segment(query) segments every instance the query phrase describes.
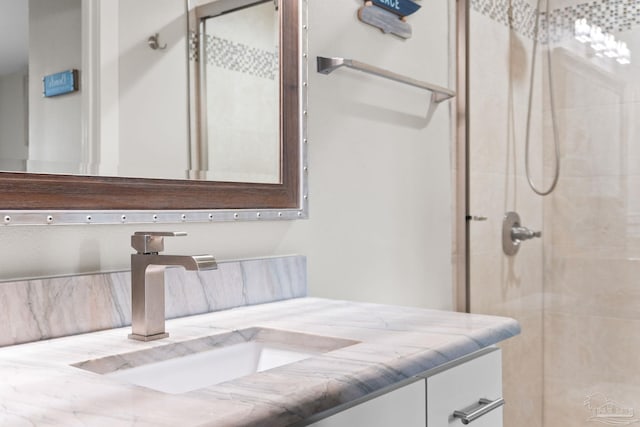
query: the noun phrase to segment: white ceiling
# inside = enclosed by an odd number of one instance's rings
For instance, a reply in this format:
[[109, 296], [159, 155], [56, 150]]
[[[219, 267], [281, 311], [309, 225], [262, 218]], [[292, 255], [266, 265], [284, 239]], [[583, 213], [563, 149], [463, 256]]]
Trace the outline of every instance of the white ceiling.
[[28, 61], [28, 0], [0, 0], [0, 75], [11, 73], [19, 70], [27, 65]]

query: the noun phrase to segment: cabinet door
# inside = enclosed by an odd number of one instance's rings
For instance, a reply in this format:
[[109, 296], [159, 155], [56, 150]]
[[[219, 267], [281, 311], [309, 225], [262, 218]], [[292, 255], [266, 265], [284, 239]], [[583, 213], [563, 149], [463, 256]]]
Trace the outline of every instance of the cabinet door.
[[406, 427], [426, 427], [426, 395], [424, 379], [413, 383], [343, 411], [313, 424], [310, 426], [317, 427], [393, 427], [399, 426]]
[[[454, 418], [454, 411], [461, 411], [469, 412], [486, 404], [479, 404], [480, 399], [493, 402], [502, 397], [501, 353], [499, 349], [490, 353], [485, 354], [460, 365], [427, 378], [427, 427], [460, 427], [464, 425], [460, 418]], [[481, 416], [470, 424], [474, 427], [499, 427], [503, 426], [502, 415], [502, 406]]]

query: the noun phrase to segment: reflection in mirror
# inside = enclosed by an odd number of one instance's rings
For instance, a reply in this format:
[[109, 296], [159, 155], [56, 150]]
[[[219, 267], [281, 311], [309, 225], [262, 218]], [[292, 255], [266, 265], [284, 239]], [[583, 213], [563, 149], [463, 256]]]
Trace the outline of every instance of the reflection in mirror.
[[208, 156], [200, 161], [201, 171], [206, 171], [206, 178], [217, 181], [280, 183], [279, 86], [279, 22], [277, 8], [271, 0], [236, 9], [222, 12], [217, 15], [200, 17], [201, 49], [202, 64], [200, 69], [203, 89], [201, 104], [202, 136], [208, 149]]
[[[280, 161], [242, 175], [250, 182], [235, 182], [239, 173], [229, 168], [215, 181], [207, 181], [208, 164], [216, 165], [238, 147], [223, 147], [220, 155], [203, 143], [202, 133], [222, 133], [222, 129], [208, 128], [212, 121], [196, 121], [203, 109], [201, 91], [193, 89], [201, 82], [193, 76], [202, 63], [197, 57], [198, 21], [194, 19], [195, 10], [241, 11], [256, 0], [220, 0], [198, 7], [201, 0], [0, 0], [0, 7], [10, 3], [21, 7], [22, 17], [28, 22], [38, 17], [25, 31], [41, 31], [44, 56], [31, 59], [32, 46], [27, 43], [29, 76], [25, 78], [24, 65], [8, 73], [19, 73], [10, 86], [0, 81], [0, 93], [10, 93], [10, 102], [0, 99], [0, 155], [8, 153], [0, 163], [0, 214], [5, 224], [45, 224], [102, 222], [154, 222], [305, 218], [307, 204], [305, 175], [306, 93], [306, 32], [301, 30], [306, 20], [306, 3], [301, 0], [278, 0], [277, 76], [273, 80], [278, 93], [277, 107], [268, 110], [278, 118], [262, 113], [258, 119], [252, 104], [270, 97], [251, 94], [253, 87], [246, 89], [242, 98], [250, 100], [243, 110], [245, 123], [261, 123], [249, 131], [260, 135], [252, 140], [275, 139], [276, 152], [261, 146], [261, 157]], [[80, 91], [43, 99], [41, 77], [73, 68], [79, 71]], [[53, 154], [53, 169], [40, 169], [45, 157], [24, 157], [37, 147], [43, 153]], [[19, 21], [17, 14], [0, 12], [0, 31]], [[273, 35], [261, 49], [273, 63], [276, 50]], [[147, 38], [157, 33], [165, 49], [150, 49]], [[248, 165], [256, 148], [250, 147], [239, 157]], [[72, 144], [69, 153], [54, 144], [56, 138]], [[17, 30], [12, 37], [0, 37], [0, 52], [4, 42], [14, 43]], [[263, 127], [263, 123], [278, 121], [275, 129]], [[57, 115], [64, 111], [75, 113], [74, 117]], [[39, 62], [39, 69], [31, 74], [32, 66]], [[218, 105], [220, 115], [228, 112]], [[217, 16], [221, 13], [210, 13], [201, 16]], [[1, 57], [0, 66], [9, 63]], [[272, 2], [269, 15], [275, 13]], [[237, 117], [225, 120], [241, 122]], [[173, 171], [166, 165], [178, 165]], [[20, 103], [20, 96], [30, 101]], [[37, 111], [43, 112], [34, 120]]]
[[0, 87], [0, 170], [19, 171], [81, 173], [80, 166], [84, 154], [81, 143], [81, 116], [80, 95], [76, 92], [61, 98], [54, 106], [43, 101], [42, 78], [50, 70], [60, 71], [81, 68], [81, 0], [1, 0], [0, 5]]
[[[22, 172], [174, 179], [196, 178], [201, 180], [266, 183], [280, 183], [279, 68], [279, 15], [273, 0], [249, 4], [245, 0], [214, 2], [217, 15], [200, 17], [201, 57], [203, 149], [191, 158], [187, 131], [153, 140], [154, 162], [146, 162], [150, 141], [130, 138], [131, 132], [121, 132], [105, 141], [87, 131], [91, 118], [83, 107], [88, 103], [102, 103], [104, 107], [94, 126], [113, 115], [111, 98], [122, 114], [130, 108], [130, 97], [151, 95], [128, 83], [141, 76], [146, 81], [159, 80], [157, 69], [171, 62], [185, 70], [186, 48], [184, 0], [166, 0], [153, 7], [164, 11], [165, 20], [141, 24], [137, 17], [141, 2], [125, 2], [114, 6], [103, 0], [92, 0], [98, 17], [88, 17], [87, 9], [91, 3], [80, 0], [0, 0], [0, 17], [0, 49], [0, 170]], [[42, 77], [70, 69], [80, 70], [81, 90], [53, 97], [43, 97]], [[143, 41], [157, 30], [166, 49], [156, 50], [148, 48]], [[163, 86], [157, 99], [162, 102], [182, 76], [173, 73], [172, 80]], [[93, 64], [100, 70], [92, 74], [88, 60], [96, 54], [88, 49], [93, 46], [104, 55]], [[174, 116], [176, 123], [187, 118], [186, 105], [182, 116]], [[92, 19], [97, 20], [99, 31], [92, 31]], [[108, 58], [108, 51], [118, 51], [117, 58]], [[189, 91], [185, 74], [181, 90]], [[99, 88], [94, 94], [88, 93], [92, 86]], [[206, 7], [199, 7], [197, 11], [210, 12]], [[141, 115], [147, 108], [138, 107]]]
[[3, 0], [0, 4], [0, 170], [9, 170], [22, 171], [26, 170], [26, 161], [28, 153], [28, 103], [27, 99], [28, 89], [28, 28], [26, 24], [28, 17], [28, 2], [21, 0]]
[[[141, 24], [138, 10], [148, 8], [143, 1], [120, 2], [107, 0], [0, 0], [0, 64], [12, 56], [21, 58], [19, 73], [0, 75], [0, 170], [31, 173], [178, 179], [186, 179], [189, 159], [186, 102], [187, 80], [184, 62], [186, 58], [186, 0], [167, 0], [157, 3], [158, 13], [149, 16]], [[182, 75], [174, 73], [172, 82], [164, 88], [156, 99], [161, 102], [177, 92], [171, 90], [175, 86], [186, 101], [175, 109], [173, 130], [153, 141], [156, 150], [154, 162], [146, 162], [149, 141], [138, 139], [126, 114], [132, 109], [143, 116], [150, 98], [143, 98], [138, 79], [146, 83], [163, 78], [169, 68], [182, 71]], [[77, 69], [76, 89], [58, 94], [44, 94], [43, 79]], [[156, 54], [143, 43], [149, 31], [160, 31], [170, 45], [162, 54]], [[51, 80], [58, 83], [67, 76]]]
[[28, 0], [29, 53], [28, 118], [29, 127], [27, 171], [38, 173], [72, 173], [76, 174], [91, 173], [93, 160], [90, 156], [89, 148], [82, 136], [82, 119], [83, 121], [82, 100], [80, 92], [73, 92], [53, 98], [44, 98], [43, 93], [43, 76], [73, 69], [82, 69], [82, 45], [81, 0]]

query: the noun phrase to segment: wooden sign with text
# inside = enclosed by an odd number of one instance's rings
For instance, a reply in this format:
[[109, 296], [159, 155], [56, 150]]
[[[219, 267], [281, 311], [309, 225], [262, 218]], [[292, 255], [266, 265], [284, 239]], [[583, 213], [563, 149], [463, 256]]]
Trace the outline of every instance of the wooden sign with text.
[[361, 21], [378, 28], [385, 33], [389, 33], [408, 40], [412, 35], [412, 31], [411, 27], [406, 21], [406, 17], [416, 12], [421, 6], [411, 0], [367, 0], [364, 6], [359, 9], [358, 13], [358, 17]]

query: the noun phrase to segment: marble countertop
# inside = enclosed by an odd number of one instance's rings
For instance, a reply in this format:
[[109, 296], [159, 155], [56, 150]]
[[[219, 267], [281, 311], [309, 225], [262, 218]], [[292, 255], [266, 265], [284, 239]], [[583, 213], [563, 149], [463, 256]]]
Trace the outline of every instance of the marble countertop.
[[[311, 298], [300, 298], [234, 309], [167, 321], [167, 330], [172, 336], [163, 340], [145, 343], [127, 339], [128, 327], [0, 348], [0, 425], [15, 426], [177, 426], [285, 426], [295, 424], [316, 414], [362, 397], [518, 334], [521, 329], [516, 321], [505, 318], [412, 308]], [[285, 366], [183, 394], [169, 394], [134, 385], [72, 366], [85, 361], [188, 341], [250, 327], [258, 327], [340, 338], [358, 343]]]

